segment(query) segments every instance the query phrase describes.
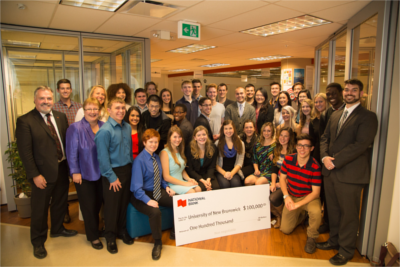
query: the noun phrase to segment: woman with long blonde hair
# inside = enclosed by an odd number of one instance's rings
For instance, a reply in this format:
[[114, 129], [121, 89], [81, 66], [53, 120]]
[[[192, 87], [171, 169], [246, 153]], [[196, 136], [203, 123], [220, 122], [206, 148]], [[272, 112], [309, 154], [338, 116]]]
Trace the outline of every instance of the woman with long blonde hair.
[[160, 152], [160, 158], [162, 167], [162, 171], [163, 177], [173, 191], [174, 190], [177, 194], [185, 194], [190, 193], [201, 192], [201, 188], [198, 186], [198, 182], [194, 179], [190, 178], [185, 169], [187, 161], [184, 151], [185, 147], [182, 136], [182, 130], [177, 126], [175, 125], [170, 128], [168, 134], [166, 147]]
[[208, 191], [212, 190], [219, 189], [219, 185], [215, 175], [215, 171], [217, 159], [217, 150], [213, 142], [209, 138], [207, 129], [203, 126], [199, 126], [195, 128], [193, 134], [193, 138], [191, 142], [190, 141], [190, 146], [186, 148], [186, 154], [187, 162], [186, 171], [190, 177], [193, 177], [198, 183], [202, 191]]
[[290, 106], [286, 106], [284, 107], [283, 107], [281, 112], [283, 120], [283, 123], [277, 126], [276, 129], [277, 132], [284, 127], [288, 127], [292, 129], [295, 132], [298, 125], [295, 121], [296, 117], [296, 111]]
[[[89, 94], [89, 98], [93, 98], [97, 99], [100, 104], [100, 107], [98, 120], [105, 122], [108, 120], [109, 115], [107, 109], [108, 103], [107, 94], [105, 88], [101, 85], [96, 85], [91, 88], [91, 90]], [[80, 108], [77, 112], [75, 119], [75, 122], [80, 121], [84, 116], [84, 112], [83, 108]]]
[[304, 99], [300, 105], [299, 109], [300, 115], [300, 120], [299, 124], [296, 129], [297, 136], [303, 133], [305, 134], [309, 134], [310, 136], [314, 137], [313, 129], [311, 124], [313, 119], [315, 118], [315, 114], [314, 103], [312, 100], [308, 99]]

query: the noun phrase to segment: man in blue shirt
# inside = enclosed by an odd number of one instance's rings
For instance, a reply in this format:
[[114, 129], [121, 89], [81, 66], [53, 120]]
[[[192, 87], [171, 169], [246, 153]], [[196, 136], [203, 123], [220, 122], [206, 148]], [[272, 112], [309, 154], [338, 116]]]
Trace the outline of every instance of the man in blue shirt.
[[[162, 223], [161, 212], [158, 206], [173, 207], [172, 197], [175, 193], [168, 185], [166, 181], [162, 177], [162, 167], [159, 156], [155, 152], [158, 147], [160, 139], [160, 135], [155, 129], [147, 129], [144, 133], [142, 139], [145, 149], [137, 156], [133, 165], [131, 185], [130, 189], [133, 194], [131, 197], [131, 204], [140, 212], [148, 216], [152, 235], [155, 241], [154, 247], [152, 251], [152, 256], [153, 260], [158, 260], [161, 255], [162, 244], [161, 240], [162, 234]], [[170, 234], [170, 239], [175, 239], [175, 232], [173, 228]]]
[[125, 244], [131, 245], [134, 241], [129, 235], [126, 229], [126, 213], [130, 196], [129, 187], [131, 180], [131, 171], [133, 159], [132, 151], [131, 126], [123, 120], [126, 112], [125, 103], [122, 99], [114, 98], [108, 104], [109, 119], [99, 130], [95, 136], [95, 140], [102, 179], [104, 203], [105, 233], [104, 233], [107, 243], [107, 250], [113, 254], [118, 252], [115, 237], [121, 238]]

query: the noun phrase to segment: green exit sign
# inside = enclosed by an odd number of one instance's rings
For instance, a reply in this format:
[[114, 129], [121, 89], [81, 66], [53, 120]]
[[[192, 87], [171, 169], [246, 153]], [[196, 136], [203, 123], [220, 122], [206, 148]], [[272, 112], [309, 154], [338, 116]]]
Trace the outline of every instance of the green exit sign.
[[178, 38], [181, 38], [195, 40], [200, 40], [200, 24], [188, 22], [186, 21], [179, 21], [178, 24]]

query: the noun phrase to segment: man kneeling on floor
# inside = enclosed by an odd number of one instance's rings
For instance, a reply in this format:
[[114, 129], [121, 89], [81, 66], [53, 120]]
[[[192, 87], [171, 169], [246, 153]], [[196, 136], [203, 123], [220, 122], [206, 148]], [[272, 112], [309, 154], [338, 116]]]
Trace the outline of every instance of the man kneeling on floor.
[[307, 229], [307, 241], [305, 247], [305, 251], [310, 254], [315, 252], [316, 247], [315, 240], [319, 235], [318, 229], [321, 222], [321, 204], [319, 199], [321, 182], [321, 167], [317, 162], [310, 154], [314, 148], [312, 138], [306, 134], [301, 134], [297, 136], [297, 154], [287, 155], [282, 163], [280, 179], [281, 188], [285, 204], [282, 215], [282, 222], [280, 230], [285, 234], [290, 234], [305, 218], [305, 212], [307, 211], [309, 215], [309, 225]]

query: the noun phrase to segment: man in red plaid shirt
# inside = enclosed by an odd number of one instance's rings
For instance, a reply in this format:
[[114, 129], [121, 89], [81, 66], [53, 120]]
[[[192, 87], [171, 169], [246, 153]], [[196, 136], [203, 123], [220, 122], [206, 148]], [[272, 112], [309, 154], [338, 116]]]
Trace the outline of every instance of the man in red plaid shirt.
[[81, 107], [82, 109], [82, 105], [83, 104], [72, 101], [70, 97], [71, 97], [72, 90], [71, 83], [68, 79], [62, 79], [57, 82], [57, 91], [60, 95], [60, 100], [54, 104], [53, 109], [55, 110], [66, 114], [68, 120], [68, 124], [70, 125], [75, 122], [75, 117], [77, 112]]
[[[75, 122], [75, 118], [77, 111], [83, 106], [81, 105], [83, 104], [72, 101], [70, 97], [71, 97], [72, 89], [70, 80], [66, 79], [62, 79], [57, 82], [57, 91], [60, 95], [60, 100], [53, 105], [53, 110], [55, 110], [66, 114], [68, 121], [68, 125], [70, 125]], [[64, 223], [69, 223], [71, 220], [69, 214], [68, 207], [64, 218]]]

